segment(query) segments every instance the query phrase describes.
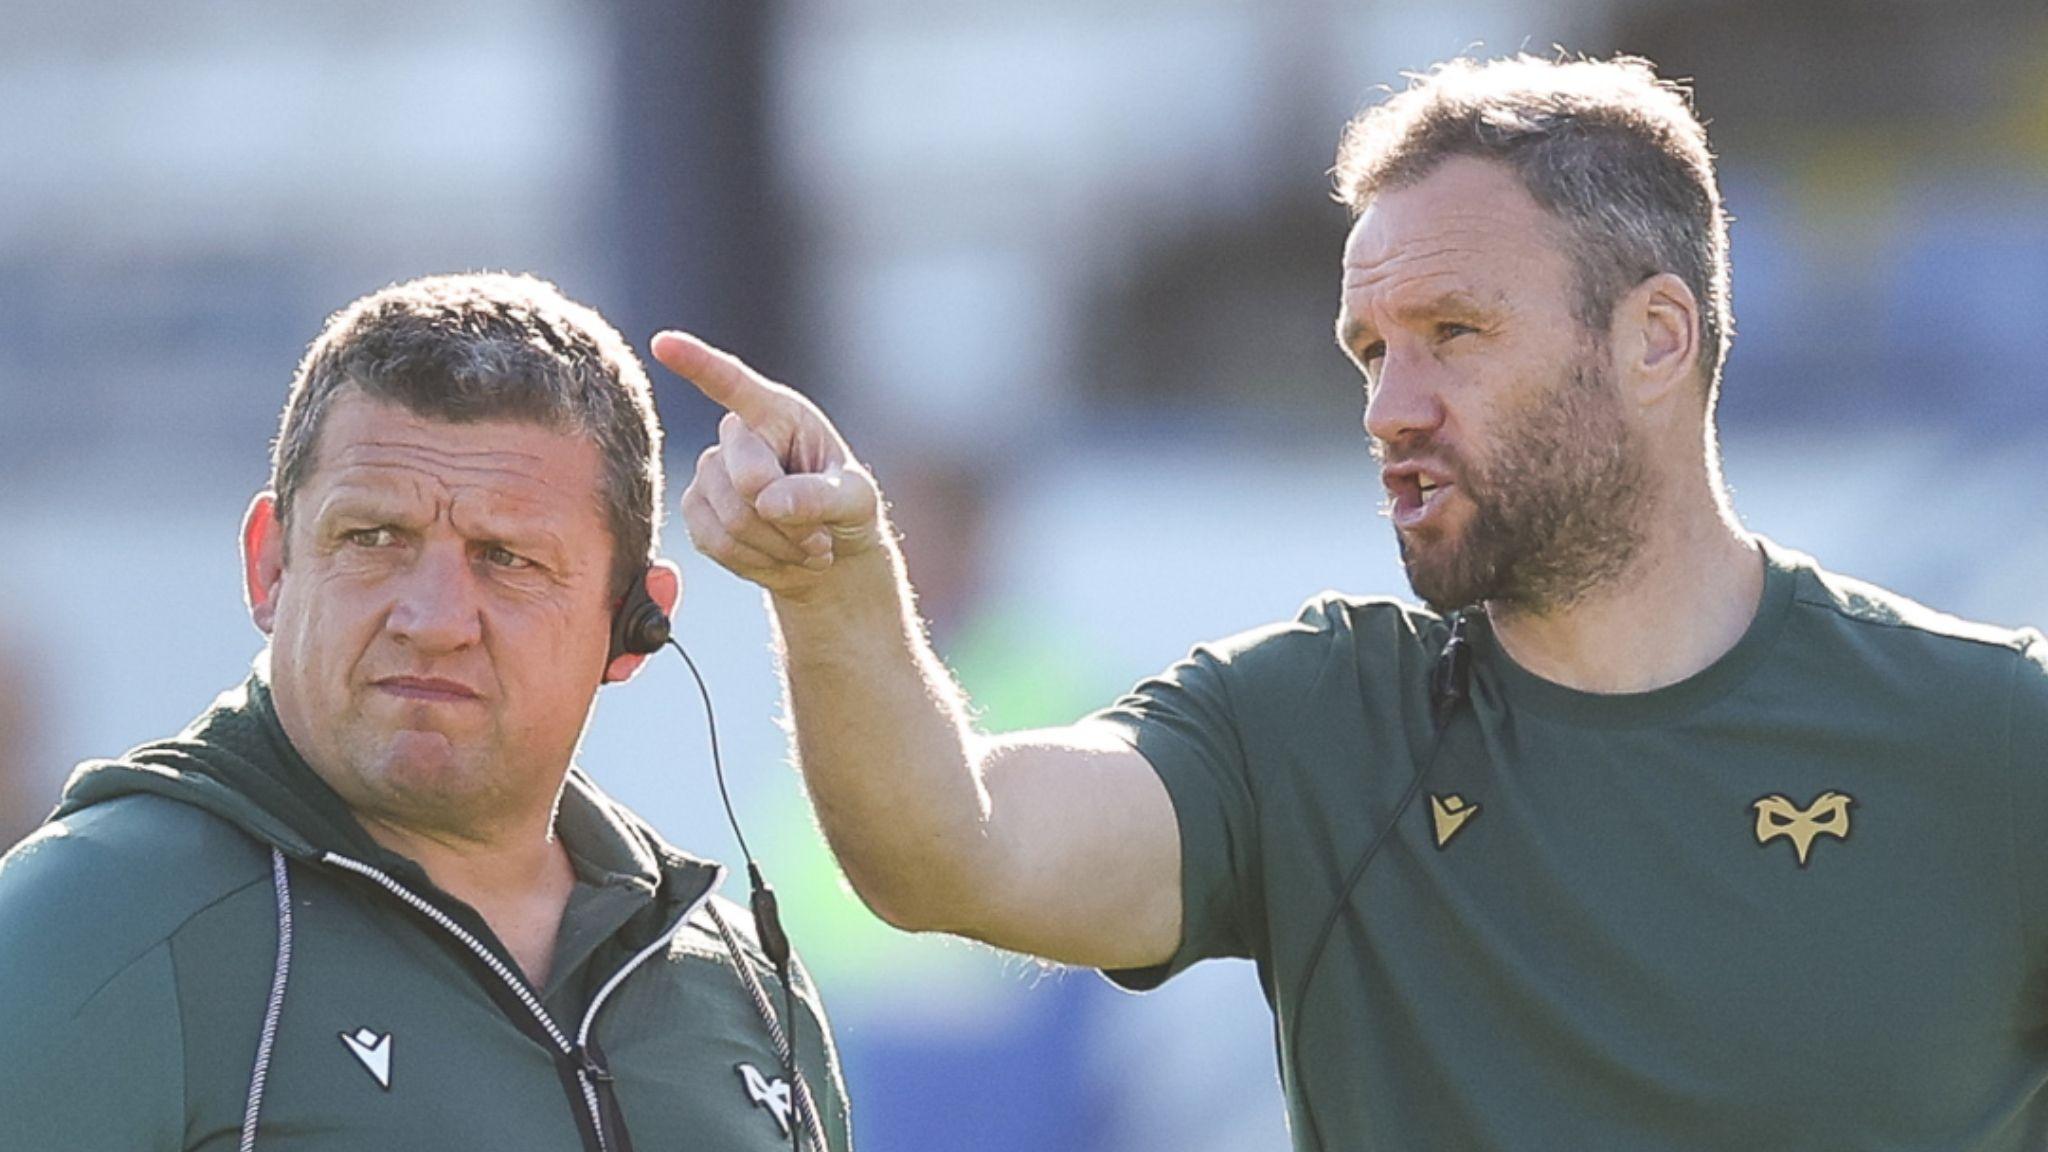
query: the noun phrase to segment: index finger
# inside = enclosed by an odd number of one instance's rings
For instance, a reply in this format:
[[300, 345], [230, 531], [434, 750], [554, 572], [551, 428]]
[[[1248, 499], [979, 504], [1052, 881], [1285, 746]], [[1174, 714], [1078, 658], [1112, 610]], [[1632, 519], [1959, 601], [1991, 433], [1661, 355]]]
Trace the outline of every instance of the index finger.
[[689, 381], [707, 397], [758, 430], [787, 423], [791, 415], [789, 408], [792, 401], [782, 388], [749, 367], [742, 360], [691, 335], [668, 329], [653, 336], [649, 349], [660, 363]]

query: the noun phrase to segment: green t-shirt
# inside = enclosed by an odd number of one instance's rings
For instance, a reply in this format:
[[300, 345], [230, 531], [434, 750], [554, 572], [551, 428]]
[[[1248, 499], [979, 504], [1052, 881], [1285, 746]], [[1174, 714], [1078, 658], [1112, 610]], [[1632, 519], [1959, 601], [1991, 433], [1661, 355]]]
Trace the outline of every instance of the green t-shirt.
[[1428, 684], [1449, 630], [1436, 616], [1391, 602], [1319, 597], [1294, 621], [1203, 648], [1104, 712], [1158, 771], [1174, 802], [1183, 846], [1184, 939], [1168, 965], [1111, 977], [1143, 989], [1208, 956], [1252, 957], [1276, 1019], [1282, 1081], [1296, 1146], [1306, 1149], [2041, 1149], [2048, 1131], [2048, 646], [2038, 633], [1995, 630], [1946, 617], [1765, 543], [1766, 588], [1755, 620], [1733, 650], [1692, 678], [1648, 693], [1604, 696], [1568, 690], [1514, 666], [1474, 614], [1469, 702], [1456, 711], [1422, 787], [1355, 886], [1343, 884], [1436, 746]]

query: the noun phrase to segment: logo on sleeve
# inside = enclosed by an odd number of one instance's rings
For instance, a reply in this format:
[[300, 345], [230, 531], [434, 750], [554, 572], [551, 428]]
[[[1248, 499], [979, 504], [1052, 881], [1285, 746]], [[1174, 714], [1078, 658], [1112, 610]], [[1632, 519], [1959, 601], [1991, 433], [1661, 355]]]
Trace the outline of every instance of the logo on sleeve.
[[388, 1091], [390, 1086], [392, 1035], [388, 1033], [380, 1035], [367, 1028], [359, 1028], [355, 1033], [339, 1032], [339, 1038], [376, 1081], [381, 1088]]
[[1432, 793], [1430, 797], [1436, 847], [1440, 850], [1446, 847], [1449, 842], [1481, 808], [1477, 803], [1469, 803], [1456, 794], [1441, 796]]
[[734, 1065], [754, 1106], [765, 1108], [774, 1116], [784, 1136], [789, 1136], [791, 1126], [792, 1094], [790, 1085], [781, 1077], [768, 1079], [753, 1065], [744, 1062]]
[[1756, 838], [1760, 847], [1781, 836], [1791, 841], [1799, 866], [1807, 868], [1815, 839], [1824, 835], [1847, 841], [1850, 833], [1850, 809], [1856, 802], [1846, 794], [1827, 790], [1802, 811], [1785, 795], [1773, 794], [1756, 800], [1752, 806], [1756, 814]]

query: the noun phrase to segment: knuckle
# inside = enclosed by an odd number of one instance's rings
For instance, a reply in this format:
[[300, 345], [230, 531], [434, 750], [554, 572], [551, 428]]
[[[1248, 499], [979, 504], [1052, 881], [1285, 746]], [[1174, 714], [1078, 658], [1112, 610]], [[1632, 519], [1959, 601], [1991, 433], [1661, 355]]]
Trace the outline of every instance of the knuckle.
[[750, 518], [749, 511], [730, 483], [710, 486], [705, 495], [707, 503], [715, 515], [729, 526], [744, 524]]
[[680, 511], [686, 525], [695, 517], [702, 515], [707, 506], [706, 500], [700, 484], [693, 481], [685, 490], [680, 501]]
[[755, 549], [768, 558], [780, 563], [796, 562], [802, 558], [801, 551], [780, 533], [763, 525], [760, 531], [749, 534], [740, 541]]
[[700, 499], [685, 503], [682, 516], [686, 532], [695, 548], [700, 552], [722, 563], [729, 564], [733, 559], [738, 543], [736, 536], [719, 512], [707, 502]]
[[701, 551], [722, 563], [732, 561], [737, 543], [724, 526], [713, 521], [692, 532], [693, 540]]
[[694, 509], [686, 506], [683, 513], [683, 519], [685, 530], [693, 545], [701, 552], [710, 553], [714, 542], [714, 525], [700, 514], [696, 514]]

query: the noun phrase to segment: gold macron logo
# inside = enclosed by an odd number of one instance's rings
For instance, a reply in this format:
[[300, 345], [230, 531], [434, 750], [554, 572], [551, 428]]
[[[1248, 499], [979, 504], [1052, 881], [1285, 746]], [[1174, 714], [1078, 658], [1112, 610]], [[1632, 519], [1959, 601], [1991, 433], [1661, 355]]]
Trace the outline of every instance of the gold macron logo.
[[1779, 837], [1791, 840], [1800, 868], [1807, 867], [1815, 838], [1824, 835], [1847, 841], [1850, 831], [1850, 808], [1856, 803], [1851, 796], [1827, 790], [1802, 811], [1785, 795], [1775, 794], [1756, 800], [1752, 806], [1756, 814], [1756, 837], [1760, 847]]
[[1432, 793], [1430, 797], [1436, 846], [1441, 850], [1481, 808], [1477, 803], [1468, 803], [1458, 794], [1441, 796]]

